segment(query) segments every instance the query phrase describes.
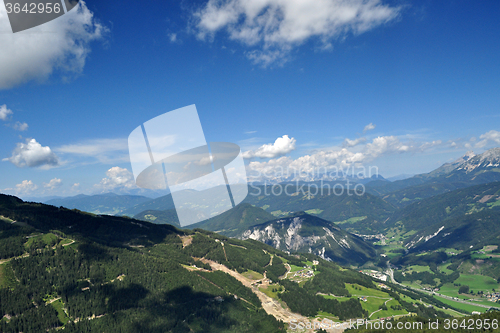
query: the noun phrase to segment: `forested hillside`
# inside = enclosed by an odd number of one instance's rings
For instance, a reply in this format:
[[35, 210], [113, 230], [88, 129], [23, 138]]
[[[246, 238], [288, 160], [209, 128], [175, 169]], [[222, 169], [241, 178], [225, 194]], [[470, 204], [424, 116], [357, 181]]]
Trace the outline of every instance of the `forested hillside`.
[[207, 220], [187, 226], [188, 229], [199, 228], [215, 232], [230, 237], [234, 237], [238, 236], [252, 226], [275, 219], [273, 215], [260, 208], [251, 205], [247, 203], [241, 203], [229, 211], [228, 211]]
[[156, 224], [168, 224], [173, 225], [177, 227], [181, 227], [177, 214], [176, 209], [171, 209], [169, 210], [160, 211], [156, 210], [146, 210], [134, 216], [133, 218], [136, 219], [149, 222]]
[[421, 230], [434, 224], [442, 222], [447, 219], [477, 212], [491, 209], [495, 210], [500, 209], [500, 182], [491, 183], [478, 185], [452, 191], [415, 202], [395, 212], [388, 221], [384, 223], [384, 228], [391, 228], [398, 222], [402, 222], [407, 230]]
[[367, 317], [373, 306], [360, 301], [355, 293], [380, 294], [395, 299], [394, 310], [401, 314], [416, 311], [426, 316], [447, 315], [415, 305], [410, 301], [419, 296], [440, 307], [445, 305], [423, 294], [416, 294], [403, 300], [404, 290], [394, 285], [389, 291], [382, 292], [372, 278], [309, 254], [291, 256], [257, 241], [232, 239], [203, 230], [180, 230], [168, 225], [160, 225], [124, 218], [94, 215], [40, 204], [26, 203], [14, 197], [0, 195], [0, 258], [0, 327], [2, 332], [28, 332], [55, 331], [62, 327], [69, 332], [276, 332], [284, 330], [286, 321], [297, 316], [313, 320], [317, 315], [328, 316], [342, 320]]

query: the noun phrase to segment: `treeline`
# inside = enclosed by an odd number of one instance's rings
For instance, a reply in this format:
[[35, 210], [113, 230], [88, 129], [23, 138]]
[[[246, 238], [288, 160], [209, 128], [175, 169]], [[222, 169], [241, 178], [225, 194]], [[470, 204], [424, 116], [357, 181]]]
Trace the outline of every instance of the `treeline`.
[[22, 255], [25, 251], [24, 244], [26, 241], [26, 234], [28, 234], [34, 229], [27, 227], [23, 227], [14, 225], [0, 220], [0, 259], [10, 258]]
[[254, 305], [255, 309], [261, 307], [261, 303], [258, 297], [250, 289], [246, 287], [240, 282], [228, 274], [221, 271], [210, 272], [212, 273], [202, 272], [196, 273], [209, 280], [218, 286], [224, 289], [225, 291], [244, 299], [250, 303]]
[[[460, 273], [457, 271], [452, 272], [451, 274], [447, 274], [439, 272], [433, 274], [427, 271], [421, 272], [417, 272], [407, 273], [404, 277], [401, 271], [394, 271], [394, 277], [398, 282], [407, 281], [411, 281], [409, 282], [420, 280], [424, 284], [440, 287], [447, 283], [452, 283], [460, 277]], [[438, 284], [434, 279], [438, 278], [440, 281]]]
[[[241, 273], [248, 270], [252, 270], [263, 274], [268, 267], [264, 267], [269, 264], [271, 258], [270, 254], [266, 253], [258, 248], [252, 248], [252, 244], [245, 244], [245, 248], [226, 244], [229, 240], [222, 236], [216, 238], [218, 241], [203, 233], [196, 233], [193, 237], [192, 243], [188, 246], [184, 248], [183, 252], [189, 256], [213, 260]], [[225, 243], [224, 248], [222, 243]]]
[[0, 237], [0, 259], [5, 259], [20, 256], [25, 252], [24, 244], [26, 240], [26, 236], [16, 236], [12, 237], [5, 237], [7, 238]]
[[396, 257], [391, 260], [392, 264], [400, 266], [404, 266], [419, 265], [433, 267], [430, 269], [437, 272], [437, 265], [445, 261], [449, 258], [445, 252], [441, 251], [436, 252], [428, 253], [424, 255], [420, 255], [413, 253]]
[[267, 278], [268, 278], [274, 282], [279, 282], [279, 277], [284, 275], [287, 271], [287, 270], [283, 262], [279, 257], [275, 255], [273, 259], [272, 265], [265, 267], [267, 273], [266, 274]]

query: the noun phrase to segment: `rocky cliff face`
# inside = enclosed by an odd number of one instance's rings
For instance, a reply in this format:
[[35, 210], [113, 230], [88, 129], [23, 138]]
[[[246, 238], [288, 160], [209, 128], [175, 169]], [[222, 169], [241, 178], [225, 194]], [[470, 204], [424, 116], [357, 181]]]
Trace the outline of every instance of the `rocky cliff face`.
[[298, 213], [293, 216], [267, 222], [253, 227], [243, 232], [239, 238], [244, 239], [253, 239], [267, 244], [284, 251], [290, 252], [313, 253], [322, 257], [325, 259], [343, 263], [362, 263], [377, 255], [371, 245], [359, 237], [338, 228], [335, 224], [317, 217], [312, 216], [305, 213]]
[[464, 161], [461, 165], [456, 168], [456, 170], [463, 170], [466, 172], [471, 172], [479, 168], [498, 168], [500, 165], [500, 148], [493, 148], [479, 155], [475, 155]]

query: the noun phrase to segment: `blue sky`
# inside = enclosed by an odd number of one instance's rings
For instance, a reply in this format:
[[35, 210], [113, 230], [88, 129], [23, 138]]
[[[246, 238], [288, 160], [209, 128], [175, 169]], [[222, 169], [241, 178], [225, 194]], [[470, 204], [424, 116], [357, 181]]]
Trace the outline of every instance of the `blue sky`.
[[12, 34], [3, 4], [0, 0], [0, 173], [0, 192], [25, 197], [107, 192], [125, 193], [135, 191], [127, 149], [127, 136], [140, 124], [165, 112], [196, 103], [207, 141], [226, 141], [240, 144], [251, 170], [260, 171], [290, 165], [309, 170], [316, 167], [377, 166], [382, 176], [428, 172], [472, 150], [478, 153], [500, 145], [500, 22], [500, 1], [340, 1], [258, 0], [190, 1], [177, 2], [127, 3], [117, 7], [115, 3], [89, 1], [58, 19], [23, 33]]

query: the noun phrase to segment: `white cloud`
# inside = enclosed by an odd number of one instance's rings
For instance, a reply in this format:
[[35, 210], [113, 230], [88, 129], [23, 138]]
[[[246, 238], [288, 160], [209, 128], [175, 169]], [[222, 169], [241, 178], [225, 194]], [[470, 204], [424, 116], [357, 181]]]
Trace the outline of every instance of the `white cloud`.
[[364, 162], [365, 157], [362, 153], [356, 152], [352, 152], [344, 148], [343, 149], [318, 151], [310, 155], [306, 155], [295, 159], [288, 157], [283, 157], [276, 159], [272, 159], [265, 162], [251, 162], [248, 167], [250, 181], [256, 181], [265, 179], [279, 181], [286, 179], [290, 180], [299, 178], [303, 180], [314, 180], [318, 173], [322, 173], [329, 171], [333, 168], [342, 169], [352, 165]]
[[[343, 148], [337, 147], [325, 150], [321, 150], [293, 159], [289, 157], [283, 157], [263, 162], [255, 161], [250, 162], [248, 166], [249, 176], [250, 181], [259, 181], [268, 180], [272, 181], [295, 180], [299, 178], [303, 180], [313, 180], [322, 174], [329, 173], [333, 170], [336, 175], [342, 176], [342, 172], [349, 173], [356, 169], [362, 169], [365, 171], [370, 168], [368, 164], [378, 158], [393, 154], [420, 152], [424, 152], [442, 144], [440, 140], [429, 142], [414, 143], [406, 142], [402, 142], [397, 136], [382, 136], [374, 139], [370, 142], [363, 145], [359, 142], [354, 146], [355, 140], [346, 139]], [[374, 174], [363, 173], [362, 176], [370, 176]], [[352, 147], [345, 143], [352, 143]]]
[[170, 42], [174, 43], [177, 42], [177, 34], [175, 33], [171, 33], [168, 35]]
[[376, 125], [375, 125], [372, 123], [369, 124], [364, 127], [363, 133], [364, 133], [371, 130], [375, 129]]
[[4, 121], [8, 120], [9, 116], [13, 114], [13, 112], [9, 109], [7, 107], [5, 103], [4, 105], [0, 105], [0, 120]]
[[38, 189], [38, 186], [35, 184], [30, 180], [23, 180], [21, 184], [17, 184], [16, 187], [16, 192], [19, 194], [28, 194]]
[[40, 26], [22, 32], [12, 33], [4, 4], [0, 4], [0, 43], [2, 50], [0, 54], [0, 89], [6, 89], [34, 80], [43, 80], [47, 78], [56, 70], [72, 75], [81, 73], [83, 69], [90, 50], [90, 42], [101, 39], [107, 29], [97, 22], [82, 0], [77, 7], [66, 14], [54, 20]]
[[422, 144], [419, 146], [419, 150], [424, 151], [434, 147], [442, 145], [443, 142], [440, 140], [436, 140], [431, 142], [426, 142]]
[[50, 147], [46, 146], [44, 147], [34, 139], [27, 139], [25, 143], [18, 143], [17, 146], [12, 153], [11, 157], [3, 159], [3, 161], [9, 161], [18, 167], [48, 167], [55, 166], [59, 165], [59, 161], [57, 157]]
[[343, 146], [346, 147], [353, 147], [366, 142], [366, 138], [359, 138], [352, 140], [345, 138]]
[[333, 40], [340, 39], [350, 34], [357, 35], [395, 19], [399, 14], [401, 8], [383, 4], [380, 0], [317, 0], [313, 1], [295, 0], [209, 0], [205, 6], [193, 14], [195, 22], [195, 28], [200, 39], [213, 38], [216, 33], [223, 30], [227, 31], [230, 39], [238, 41], [253, 48], [247, 55], [255, 62], [265, 65], [278, 61], [284, 61], [293, 48], [302, 44], [312, 38], [317, 38], [321, 43], [323, 49], [329, 49]]
[[491, 143], [495, 144], [500, 145], [500, 132], [498, 131], [492, 130], [480, 136], [480, 141], [475, 144], [475, 147], [480, 148], [482, 148], [486, 146]]
[[378, 137], [374, 139], [371, 143], [366, 144], [365, 149], [365, 154], [375, 158], [384, 154], [395, 153], [407, 152], [415, 148], [407, 144], [403, 144], [396, 136], [381, 136], [383, 137]]
[[127, 139], [93, 139], [74, 144], [70, 144], [55, 148], [56, 152], [60, 153], [92, 157], [103, 163], [112, 164], [110, 163], [129, 162], [128, 151], [128, 143]]
[[14, 129], [18, 131], [26, 131], [28, 128], [29, 127], [27, 123], [26, 122], [20, 123], [22, 122], [16, 122], [13, 126]]
[[110, 191], [118, 189], [128, 189], [136, 187], [133, 175], [129, 170], [117, 166], [109, 169], [106, 173], [107, 177], [102, 179], [100, 183], [93, 186], [105, 192], [106, 191]]
[[295, 149], [296, 140], [293, 138], [289, 138], [288, 135], [284, 135], [283, 137], [277, 138], [274, 144], [265, 144], [255, 150], [251, 150], [244, 153], [243, 156], [245, 158], [251, 158], [255, 157], [264, 158], [273, 158], [287, 154]]
[[50, 179], [49, 183], [44, 183], [44, 187], [49, 189], [52, 190], [57, 188], [61, 186], [62, 186], [62, 180], [57, 178], [55, 178], [51, 180]]

